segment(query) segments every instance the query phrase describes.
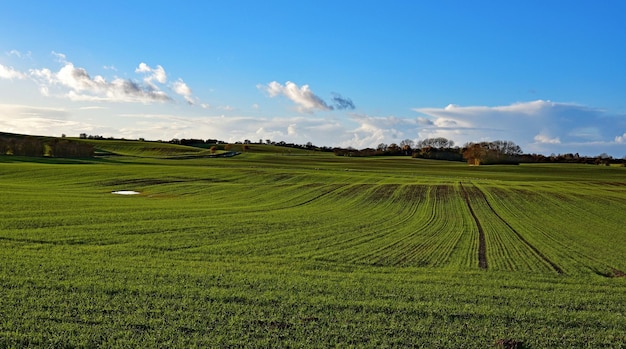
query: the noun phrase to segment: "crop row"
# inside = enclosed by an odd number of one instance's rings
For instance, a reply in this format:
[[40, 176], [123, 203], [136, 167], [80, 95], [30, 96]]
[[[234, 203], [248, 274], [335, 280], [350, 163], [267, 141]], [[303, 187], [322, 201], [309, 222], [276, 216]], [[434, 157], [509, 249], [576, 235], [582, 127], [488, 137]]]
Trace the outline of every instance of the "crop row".
[[[250, 178], [253, 174], [223, 172], [219, 181], [199, 176], [197, 171], [187, 175], [166, 176], [160, 181], [120, 174], [108, 179], [75, 184], [65, 181], [41, 185], [34, 190], [28, 184], [6, 184], [3, 189], [5, 210], [0, 213], [0, 239], [61, 244], [109, 244], [120, 243], [206, 258], [212, 255], [237, 254], [305, 259], [342, 263], [474, 269], [480, 267], [481, 248], [489, 270], [571, 273], [590, 271], [605, 274], [626, 269], [622, 262], [623, 248], [613, 242], [622, 235], [625, 218], [621, 215], [626, 203], [621, 195], [598, 196], [596, 191], [578, 192], [562, 185], [556, 190], [547, 185], [530, 190], [496, 184], [461, 182], [441, 184], [387, 184], [375, 177], [367, 183], [348, 183], [338, 176], [334, 178], [325, 173], [317, 177], [309, 172], [289, 172], [275, 178], [272, 171], [253, 170], [257, 183]], [[108, 194], [113, 189], [136, 189], [141, 185], [142, 195], [135, 197], [119, 197]], [[24, 207], [28, 207], [29, 215], [23, 215]], [[171, 246], [185, 246], [184, 251]]]

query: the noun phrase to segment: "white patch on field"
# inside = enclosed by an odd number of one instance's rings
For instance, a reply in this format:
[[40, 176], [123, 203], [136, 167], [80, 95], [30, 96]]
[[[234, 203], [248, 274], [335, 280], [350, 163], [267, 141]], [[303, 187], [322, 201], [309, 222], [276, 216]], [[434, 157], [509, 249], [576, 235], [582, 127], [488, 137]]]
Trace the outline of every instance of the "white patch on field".
[[126, 190], [122, 190], [120, 191], [113, 191], [112, 194], [125, 195], [135, 195], [140, 194], [140, 193], [136, 191]]

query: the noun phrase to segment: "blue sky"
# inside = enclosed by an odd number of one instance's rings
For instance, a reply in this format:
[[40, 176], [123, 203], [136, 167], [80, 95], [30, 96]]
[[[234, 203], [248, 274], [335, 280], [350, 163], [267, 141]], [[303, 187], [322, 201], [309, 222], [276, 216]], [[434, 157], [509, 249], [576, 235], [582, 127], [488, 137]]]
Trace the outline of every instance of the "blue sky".
[[168, 140], [174, 138], [217, 138], [228, 141], [268, 140], [361, 148], [431, 137], [446, 137], [461, 145], [467, 141], [512, 140], [529, 153], [577, 153], [594, 156], [604, 152], [622, 158], [626, 152], [626, 1], [208, 1], [186, 2], [146, 1], [62, 1], [48, 2], [21, 0], [3, 4], [0, 17], [0, 131], [55, 136], [84, 133], [118, 137]]

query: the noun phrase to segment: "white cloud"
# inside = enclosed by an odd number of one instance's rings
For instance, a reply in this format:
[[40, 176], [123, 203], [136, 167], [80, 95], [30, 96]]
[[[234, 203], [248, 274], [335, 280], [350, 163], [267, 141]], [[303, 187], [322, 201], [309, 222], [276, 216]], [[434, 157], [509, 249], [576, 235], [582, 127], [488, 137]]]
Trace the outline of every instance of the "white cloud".
[[366, 115], [354, 114], [351, 117], [352, 121], [356, 123], [358, 127], [348, 130], [352, 137], [341, 142], [341, 146], [351, 146], [357, 148], [375, 147], [381, 143], [398, 143], [402, 140], [407, 139], [416, 140], [420, 125], [429, 124], [422, 118], [400, 118], [395, 116], [379, 117]]
[[291, 136], [296, 135], [299, 133], [297, 128], [297, 124], [289, 124], [287, 128], [287, 134]]
[[188, 85], [181, 79], [176, 80], [172, 85], [174, 92], [180, 95], [190, 104], [195, 104], [195, 100], [192, 96], [192, 92]]
[[274, 80], [265, 86], [262, 85], [258, 87], [267, 91], [270, 97], [282, 95], [286, 97], [296, 104], [299, 112], [311, 112], [317, 110], [330, 110], [334, 109], [312, 92], [308, 85], [303, 85], [300, 87], [295, 83], [287, 81], [284, 86]]
[[173, 86], [175, 92], [179, 94], [184, 96], [188, 96], [191, 95], [191, 89], [186, 85], [182, 79], [180, 79], [174, 83]]
[[434, 125], [434, 122], [431, 120], [427, 118], [423, 117], [418, 117], [417, 120], [418, 124], [421, 125], [425, 126]]
[[148, 65], [143, 62], [142, 61], [136, 69], [135, 72], [140, 72], [142, 73], [147, 72], [151, 72], [152, 70]]
[[141, 73], [148, 73], [144, 80], [145, 83], [155, 89], [157, 88], [153, 81], [155, 80], [160, 83], [163, 84], [167, 82], [167, 75], [163, 67], [159, 65], [154, 69], [149, 66], [145, 63], [141, 62], [134, 72]]
[[15, 70], [14, 68], [5, 66], [1, 64], [0, 65], [0, 78], [3, 79], [10, 79], [8, 80], [17, 79], [25, 79], [26, 75], [21, 72]]
[[616, 136], [614, 140], [615, 143], [622, 144], [626, 143], [626, 133], [624, 133], [624, 134], [620, 136]]
[[165, 73], [160, 65], [155, 71], [142, 63], [138, 69], [142, 71], [148, 69], [152, 74], [143, 80], [147, 83], [143, 84], [127, 79], [115, 78], [111, 81], [107, 81], [103, 76], [97, 75], [93, 77], [83, 68], [77, 67], [62, 54], [54, 53], [63, 64], [57, 73], [47, 68], [30, 70], [29, 76], [39, 84], [40, 92], [45, 96], [50, 95], [50, 90], [60, 88], [67, 89], [63, 96], [74, 101], [121, 102], [140, 102], [144, 103], [169, 101], [173, 99], [155, 85], [151, 80], [165, 81]]
[[[167, 74], [161, 65], [153, 68], [142, 62], [134, 71], [145, 75], [143, 82], [116, 77], [108, 79], [100, 75], [91, 76], [84, 68], [75, 66], [64, 54], [53, 52], [53, 54], [62, 65], [56, 72], [48, 68], [31, 69], [26, 73], [19, 72], [12, 68], [0, 64], [0, 78], [7, 79], [24, 79], [29, 78], [38, 84], [40, 93], [44, 96], [54, 96], [66, 98], [73, 101], [112, 102], [135, 102], [146, 103], [173, 101], [174, 99], [161, 89], [167, 81]], [[172, 90], [190, 104], [196, 104], [197, 98], [193, 97], [191, 88], [182, 79], [178, 79], [171, 86]], [[105, 67], [104, 70], [115, 70], [115, 67]]]
[[561, 142], [559, 137], [551, 138], [548, 136], [544, 134], [537, 134], [534, 138], [534, 139], [537, 143], [550, 144], [560, 144]]

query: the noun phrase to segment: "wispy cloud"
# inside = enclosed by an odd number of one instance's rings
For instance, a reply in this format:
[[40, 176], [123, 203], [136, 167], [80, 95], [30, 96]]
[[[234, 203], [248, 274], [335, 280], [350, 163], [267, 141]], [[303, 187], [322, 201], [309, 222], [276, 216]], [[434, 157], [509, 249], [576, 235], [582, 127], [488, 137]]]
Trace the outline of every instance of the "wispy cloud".
[[327, 111], [338, 109], [354, 109], [355, 107], [351, 99], [342, 97], [339, 93], [333, 93], [332, 101], [332, 105], [329, 104], [313, 92], [307, 84], [300, 86], [290, 81], [288, 81], [283, 85], [276, 81], [272, 81], [266, 85], [257, 85], [258, 88], [266, 91], [270, 97], [285, 96], [297, 105], [297, 110], [301, 112], [312, 112], [316, 110]]
[[73, 121], [68, 118], [70, 113], [65, 109], [61, 108], [37, 107], [24, 105], [6, 104], [0, 104], [0, 130], [8, 132], [20, 133], [36, 135], [48, 135], [55, 134], [57, 130], [68, 130], [76, 128], [83, 128], [80, 122]]
[[100, 110], [107, 109], [106, 107], [100, 106], [86, 106], [84, 107], [80, 107], [79, 110]]
[[303, 144], [309, 141], [315, 141], [322, 145], [338, 145], [338, 139], [348, 140], [350, 135], [341, 124], [334, 120], [309, 116], [291, 117], [263, 117], [208, 115], [199, 118], [179, 115], [155, 114], [122, 114], [127, 123], [126, 131], [134, 130], [128, 136], [143, 137], [154, 139], [166, 137], [177, 138], [205, 137], [215, 137], [225, 141], [235, 142], [247, 139], [255, 141], [270, 139], [274, 141], [282, 141]]
[[14, 56], [18, 58], [31, 58], [32, 53], [29, 51], [25, 53], [19, 51], [17, 50], [13, 49], [6, 53], [9, 56]]

